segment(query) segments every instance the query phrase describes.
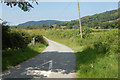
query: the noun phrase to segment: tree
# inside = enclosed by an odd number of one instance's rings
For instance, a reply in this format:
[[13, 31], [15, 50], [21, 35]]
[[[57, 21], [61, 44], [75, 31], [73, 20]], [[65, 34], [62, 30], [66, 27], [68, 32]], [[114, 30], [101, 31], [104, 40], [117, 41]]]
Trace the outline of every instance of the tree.
[[[5, 1], [4, 2], [6, 5], [11, 7], [12, 8], [14, 6], [18, 6], [21, 10], [26, 11], [30, 11], [31, 8], [35, 8], [30, 4], [30, 2], [23, 0], [21, 1], [23, 2], [19, 2], [22, 0], [15, 0], [15, 2]], [[38, 5], [38, 1], [37, 3], [36, 0], [33, 0], [34, 3], [35, 1], [37, 5]], [[1, 0], [1, 2], [2, 2], [2, 1]]]
[[44, 24], [42, 24], [42, 27], [46, 27], [46, 25]]
[[54, 28], [55, 27], [51, 25], [50, 28]]

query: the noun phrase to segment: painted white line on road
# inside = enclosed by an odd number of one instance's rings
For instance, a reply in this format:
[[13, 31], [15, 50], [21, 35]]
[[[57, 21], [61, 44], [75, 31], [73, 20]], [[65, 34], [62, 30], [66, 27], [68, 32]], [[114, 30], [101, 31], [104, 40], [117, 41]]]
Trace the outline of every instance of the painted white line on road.
[[[27, 75], [36, 76], [34, 75], [38, 76], [43, 75], [47, 77], [49, 77], [50, 74], [52, 70], [53, 61], [51, 60], [49, 61], [48, 61], [42, 64], [40, 67], [43, 67], [44, 65], [49, 64], [48, 71], [40, 70], [41, 69], [36, 67], [34, 68], [30, 67], [25, 70], [28, 70], [20, 74], [23, 75]], [[36, 70], [37, 69], [39, 70]]]

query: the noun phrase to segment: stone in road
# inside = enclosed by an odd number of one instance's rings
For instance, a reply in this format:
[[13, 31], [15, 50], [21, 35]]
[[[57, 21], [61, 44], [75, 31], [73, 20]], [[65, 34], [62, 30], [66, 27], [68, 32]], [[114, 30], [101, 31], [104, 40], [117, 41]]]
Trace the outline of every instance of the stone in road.
[[66, 46], [53, 41], [47, 39], [49, 43], [49, 46], [40, 54], [35, 57], [24, 62], [18, 65], [13, 68], [3, 72], [2, 75], [3, 78], [74, 78], [75, 76], [75, 68], [76, 58], [74, 52], [70, 48]]

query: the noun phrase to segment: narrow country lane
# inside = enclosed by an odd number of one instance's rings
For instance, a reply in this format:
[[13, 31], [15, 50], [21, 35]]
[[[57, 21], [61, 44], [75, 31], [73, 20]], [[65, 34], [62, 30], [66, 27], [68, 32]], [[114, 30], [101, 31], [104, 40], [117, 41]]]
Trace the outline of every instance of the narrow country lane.
[[35, 57], [24, 62], [20, 64], [9, 70], [3, 72], [2, 75], [3, 78], [74, 78], [75, 76], [76, 59], [74, 52], [72, 49], [66, 46], [53, 41], [49, 40], [46, 38], [49, 43], [49, 46], [40, 54]]

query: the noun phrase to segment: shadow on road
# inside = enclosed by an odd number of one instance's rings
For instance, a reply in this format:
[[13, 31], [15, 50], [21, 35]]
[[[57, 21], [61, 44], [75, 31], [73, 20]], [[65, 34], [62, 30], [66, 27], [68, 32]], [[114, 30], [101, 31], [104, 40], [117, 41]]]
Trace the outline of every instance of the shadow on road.
[[[9, 78], [46, 78], [44, 77], [49, 78], [57, 78], [58, 76], [62, 78], [63, 77], [65, 77], [65, 75], [69, 77], [74, 77], [70, 74], [75, 73], [75, 69], [76, 61], [75, 54], [72, 52], [60, 52], [50, 51], [48, 52], [44, 52], [35, 57], [24, 62], [18, 65], [12, 69], [11, 69], [7, 71], [3, 72], [3, 76], [2, 77], [7, 79], [7, 78], [11, 79]], [[51, 62], [49, 64], [49, 61], [53, 61]]]

